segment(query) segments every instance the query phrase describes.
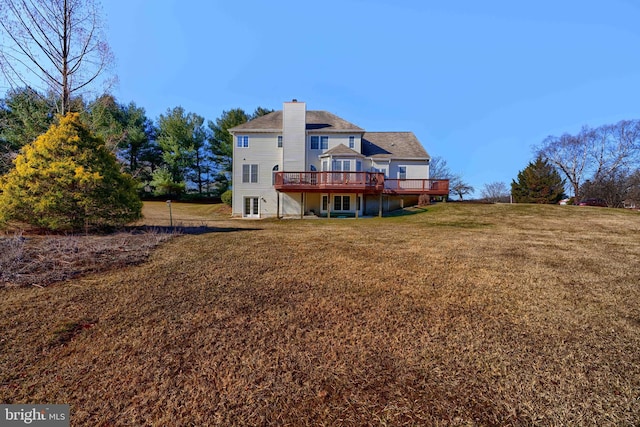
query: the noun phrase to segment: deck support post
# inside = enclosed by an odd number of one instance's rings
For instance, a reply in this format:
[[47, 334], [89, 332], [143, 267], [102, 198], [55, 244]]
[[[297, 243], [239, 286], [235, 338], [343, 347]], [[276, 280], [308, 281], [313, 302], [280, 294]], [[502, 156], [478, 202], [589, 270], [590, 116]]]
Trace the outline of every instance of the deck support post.
[[280, 192], [276, 192], [276, 202], [277, 200], [276, 209], [276, 218], [279, 219], [280, 219]]
[[304, 193], [301, 193], [301, 199], [300, 204], [301, 208], [300, 213], [300, 219], [303, 219], [304, 217]]
[[379, 198], [379, 211], [378, 216], [381, 217], [382, 217], [383, 209], [382, 202], [383, 204], [383, 198], [382, 193], [380, 193]]
[[332, 218], [331, 217], [331, 205], [332, 207], [331, 198], [331, 193], [328, 193], [327, 207], [327, 211], [328, 219]]
[[355, 208], [356, 206], [355, 217], [357, 220], [359, 217], [359, 195], [360, 194], [356, 193]]

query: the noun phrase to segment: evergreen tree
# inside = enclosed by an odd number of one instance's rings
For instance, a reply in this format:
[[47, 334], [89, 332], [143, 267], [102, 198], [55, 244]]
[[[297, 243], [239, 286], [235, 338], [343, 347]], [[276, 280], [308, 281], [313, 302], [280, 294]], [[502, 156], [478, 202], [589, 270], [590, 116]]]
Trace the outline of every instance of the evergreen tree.
[[105, 94], [89, 104], [86, 114], [86, 119], [92, 131], [104, 140], [107, 148], [114, 152], [124, 165], [126, 171], [142, 182], [151, 181], [151, 174], [162, 162], [162, 153], [155, 142], [155, 128], [151, 120], [146, 117], [144, 108], [138, 107], [132, 102], [127, 105], [118, 103], [112, 95]]
[[14, 219], [51, 230], [76, 231], [84, 229], [120, 226], [140, 217], [142, 205], [137, 194], [135, 181], [128, 175], [122, 173], [114, 155], [106, 148], [102, 139], [94, 136], [82, 122], [78, 113], [69, 113], [56, 125], [52, 125], [48, 131], [23, 148], [15, 161], [15, 166], [0, 182], [0, 220]]
[[212, 159], [218, 166], [220, 172], [231, 172], [232, 166], [233, 144], [233, 139], [228, 129], [235, 127], [254, 119], [268, 114], [275, 111], [258, 106], [252, 115], [247, 114], [244, 110], [238, 108], [223, 112], [221, 116], [214, 121], [208, 120], [208, 126], [211, 131], [210, 144]]
[[511, 193], [516, 203], [526, 203], [555, 204], [564, 197], [564, 188], [565, 182], [561, 177], [557, 170], [546, 160], [539, 156], [535, 161], [529, 163], [527, 167], [518, 173], [517, 181], [513, 180], [511, 184]]
[[200, 192], [205, 184], [204, 178], [206, 171], [203, 153], [206, 148], [207, 135], [203, 125], [204, 118], [194, 113], [186, 113], [182, 107], [176, 107], [167, 111], [165, 115], [160, 115], [158, 122], [158, 135], [157, 142], [162, 151], [162, 157], [171, 176], [171, 181], [176, 185], [180, 185], [189, 179], [197, 184]]
[[10, 90], [0, 106], [0, 174], [6, 173], [12, 166], [11, 162], [21, 148], [34, 140], [40, 135], [45, 133], [54, 120], [54, 113], [55, 107], [54, 102], [31, 89], [26, 88], [22, 89]]
[[232, 136], [227, 130], [248, 121], [252, 118], [244, 112], [244, 110], [238, 108], [227, 111], [223, 111], [221, 117], [217, 118], [215, 122], [209, 121], [208, 126], [211, 131], [210, 146], [213, 160], [223, 172], [230, 172], [232, 168], [233, 142]]

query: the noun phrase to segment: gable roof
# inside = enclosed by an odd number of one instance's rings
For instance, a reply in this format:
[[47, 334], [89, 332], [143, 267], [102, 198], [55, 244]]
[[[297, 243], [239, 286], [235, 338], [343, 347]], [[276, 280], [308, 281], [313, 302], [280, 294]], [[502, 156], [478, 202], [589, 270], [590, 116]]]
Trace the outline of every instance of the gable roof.
[[[306, 130], [317, 130], [320, 132], [348, 132], [361, 133], [365, 130], [327, 111], [310, 110], [306, 112]], [[245, 123], [229, 129], [231, 132], [246, 131], [282, 132], [283, 127], [283, 112], [280, 110], [262, 116]]]
[[412, 132], [365, 132], [362, 138], [362, 152], [366, 157], [370, 157], [374, 159], [407, 158], [429, 159], [430, 157], [424, 148]]
[[364, 155], [354, 150], [349, 148], [345, 144], [340, 144], [323, 153], [320, 157], [323, 157], [327, 156], [332, 155], [351, 156], [364, 157]]

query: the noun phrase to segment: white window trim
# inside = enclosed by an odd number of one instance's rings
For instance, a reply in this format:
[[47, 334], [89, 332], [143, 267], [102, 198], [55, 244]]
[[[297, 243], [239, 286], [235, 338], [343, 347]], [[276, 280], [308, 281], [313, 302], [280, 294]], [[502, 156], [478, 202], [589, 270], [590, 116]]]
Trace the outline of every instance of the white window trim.
[[[242, 164], [242, 182], [243, 184], [254, 183], [258, 183], [259, 177], [259, 173], [258, 164]], [[247, 180], [245, 180], [245, 167], [248, 167], [247, 178]]]
[[236, 147], [239, 148], [248, 148], [249, 146], [249, 136], [247, 135], [237, 135], [236, 138], [237, 144], [236, 142]]

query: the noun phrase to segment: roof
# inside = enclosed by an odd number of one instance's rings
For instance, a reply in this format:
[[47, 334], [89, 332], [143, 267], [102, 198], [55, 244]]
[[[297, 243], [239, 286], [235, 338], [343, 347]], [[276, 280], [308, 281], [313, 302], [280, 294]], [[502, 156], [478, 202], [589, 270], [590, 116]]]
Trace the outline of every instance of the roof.
[[[321, 132], [350, 132], [361, 133], [365, 130], [327, 111], [310, 110], [306, 112], [306, 130], [317, 130]], [[279, 110], [262, 116], [228, 130], [235, 132], [242, 131], [262, 131], [281, 132], [283, 128], [282, 110]]]
[[370, 157], [374, 159], [406, 158], [430, 158], [430, 156], [412, 132], [365, 132], [362, 138], [362, 152], [366, 157]]
[[349, 148], [343, 144], [340, 144], [323, 153], [320, 157], [332, 155], [348, 156], [352, 156], [365, 157], [361, 153]]

